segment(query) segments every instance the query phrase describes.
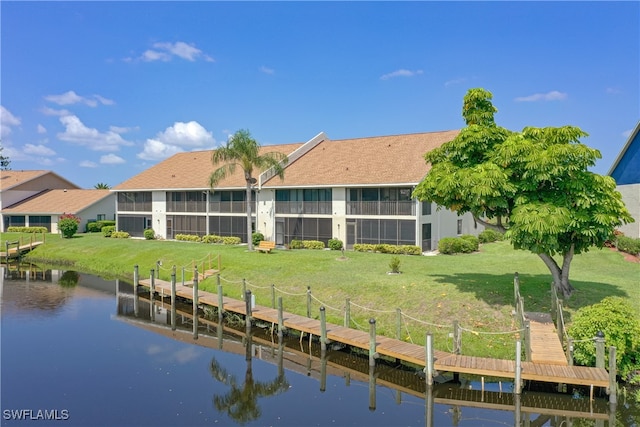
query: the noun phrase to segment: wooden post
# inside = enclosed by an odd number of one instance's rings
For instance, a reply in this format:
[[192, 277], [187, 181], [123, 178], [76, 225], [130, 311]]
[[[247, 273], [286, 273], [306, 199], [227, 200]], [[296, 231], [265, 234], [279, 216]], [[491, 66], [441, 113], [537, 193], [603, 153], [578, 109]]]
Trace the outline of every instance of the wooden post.
[[605, 343], [604, 334], [602, 331], [598, 331], [596, 334], [594, 341], [595, 341], [596, 353], [596, 367], [604, 369], [605, 365], [605, 361], [604, 346]]
[[350, 319], [350, 298], [346, 298], [345, 307], [345, 311], [344, 326], [348, 328], [350, 327], [351, 320]]
[[376, 379], [374, 374], [375, 372], [375, 366], [370, 365], [369, 368], [369, 411], [375, 411], [376, 407]]
[[552, 321], [556, 322], [557, 314], [557, 294], [554, 283], [552, 281], [551, 283], [551, 313]]
[[284, 327], [283, 322], [283, 299], [282, 297], [278, 297], [278, 339], [282, 341]]
[[370, 335], [369, 358], [369, 367], [375, 366], [375, 360], [377, 357], [376, 349], [377, 345], [376, 341], [377, 337], [376, 332], [376, 322], [372, 317], [369, 321], [370, 327]]
[[519, 276], [517, 272], [515, 272], [514, 277], [514, 303], [516, 306], [516, 308], [518, 304], [519, 290]]
[[434, 427], [434, 403], [433, 390], [433, 386], [426, 386], [425, 407], [425, 421], [426, 419], [425, 426], [428, 427]]
[[171, 322], [172, 330], [175, 331], [176, 329], [176, 266], [174, 265], [172, 270], [171, 277]]
[[310, 286], [307, 286], [307, 317], [310, 318], [311, 318], [311, 291]]
[[398, 340], [402, 340], [402, 315], [401, 308], [397, 308], [396, 311], [396, 339]]
[[133, 286], [134, 308], [134, 315], [137, 317], [139, 313], [139, 296], [137, 290], [138, 290], [139, 278], [138, 265], [134, 265], [134, 281]]
[[152, 298], [155, 292], [155, 271], [156, 270], [152, 269], [150, 271], [150, 297]]
[[562, 312], [563, 300], [558, 298], [557, 303], [557, 319], [556, 324], [557, 332], [560, 343], [564, 343], [564, 325], [562, 319], [563, 319]]
[[522, 426], [521, 407], [521, 395], [519, 394], [515, 394], [514, 399], [514, 426], [518, 427]]
[[324, 351], [321, 351], [321, 355], [320, 378], [320, 391], [325, 393], [326, 389], [327, 372], [326, 370], [327, 366], [327, 362], [326, 351], [322, 350]]
[[454, 320], [453, 325], [453, 353], [457, 355], [461, 355], [461, 336], [460, 332], [459, 323], [457, 320]]
[[521, 342], [519, 339], [516, 343], [516, 361], [515, 370], [514, 389], [514, 393], [518, 395], [521, 394], [521, 350], [522, 352], [521, 346]]
[[193, 306], [196, 310], [199, 302], [198, 299], [199, 298], [198, 291], [198, 272], [197, 265], [194, 269], [193, 284]]
[[617, 384], [616, 379], [617, 373], [616, 346], [610, 346], [609, 349], [609, 403], [613, 405], [617, 404]]
[[567, 358], [568, 364], [569, 366], [573, 366], [574, 362], [573, 357], [573, 340], [570, 336], [568, 339], [567, 346]]
[[224, 304], [223, 291], [222, 286], [220, 282], [220, 276], [218, 273], [217, 278], [218, 286], [217, 284], [218, 298], [218, 314], [219, 322], [221, 325], [223, 317], [224, 313]]
[[133, 278], [134, 283], [133, 284], [134, 290], [136, 289], [139, 283], [139, 267], [136, 263], [136, 265], [134, 265], [134, 280]]
[[321, 334], [321, 340], [320, 338], [321, 346], [321, 352], [323, 355], [326, 351], [326, 339], [327, 335], [326, 326], [326, 315], [325, 310], [326, 310], [324, 306], [320, 306]]
[[276, 309], [275, 308], [276, 306], [275, 303], [276, 299], [275, 298], [275, 284], [272, 284], [271, 287], [271, 294], [272, 308]]
[[182, 286], [185, 286], [185, 267], [182, 267], [182, 277], [181, 282], [182, 280]]
[[431, 333], [427, 333], [426, 338], [425, 351], [426, 349], [426, 364], [425, 369], [427, 388], [430, 388], [433, 384], [434, 362], [433, 341], [433, 337]]
[[531, 361], [531, 334], [530, 321], [526, 320], [524, 325], [525, 329], [525, 353], [526, 359], [527, 361]]
[[245, 299], [246, 315], [246, 324], [249, 329], [251, 324], [252, 318], [252, 314], [251, 297], [252, 295], [251, 290], [247, 290], [244, 295]]

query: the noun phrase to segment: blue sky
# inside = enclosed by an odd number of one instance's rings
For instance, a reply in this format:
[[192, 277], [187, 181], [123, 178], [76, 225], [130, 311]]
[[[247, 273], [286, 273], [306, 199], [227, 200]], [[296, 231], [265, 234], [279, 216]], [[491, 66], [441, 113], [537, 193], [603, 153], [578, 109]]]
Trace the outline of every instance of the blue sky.
[[462, 99], [468, 88], [481, 87], [493, 92], [498, 124], [515, 131], [527, 126], [577, 125], [591, 135], [582, 142], [603, 152], [594, 170], [605, 175], [640, 117], [640, 2], [128, 2], [1, 2], [0, 112], [3, 154], [11, 159], [11, 169], [49, 169], [87, 189], [100, 182], [114, 186], [176, 152], [209, 149], [224, 144], [231, 133], [246, 128], [262, 145], [305, 142], [323, 130], [331, 139], [339, 139], [457, 129], [465, 126], [461, 116]]

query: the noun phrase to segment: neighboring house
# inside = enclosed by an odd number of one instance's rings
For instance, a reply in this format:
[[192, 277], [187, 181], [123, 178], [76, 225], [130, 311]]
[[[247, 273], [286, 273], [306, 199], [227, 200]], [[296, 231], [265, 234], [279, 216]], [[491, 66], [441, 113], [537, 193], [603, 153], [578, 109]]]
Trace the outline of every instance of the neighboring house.
[[[44, 191], [50, 189], [79, 189], [78, 186], [63, 178], [53, 172], [44, 170], [29, 170], [25, 171], [3, 170], [0, 173], [0, 213], [0, 231], [6, 231], [6, 219], [3, 211], [6, 207], [10, 206]], [[32, 218], [25, 218], [25, 223], [30, 222], [37, 226], [43, 220], [35, 216]]]
[[636, 238], [640, 238], [640, 121], [638, 121], [628, 140], [609, 171], [609, 175], [614, 178], [617, 184], [617, 189], [621, 194], [624, 202], [631, 215], [635, 219], [634, 223], [624, 225], [619, 229], [627, 236]]
[[[432, 203], [421, 203], [411, 198], [412, 191], [430, 169], [423, 157], [425, 153], [454, 138], [459, 131], [436, 132], [331, 141], [323, 132], [303, 144], [262, 146], [263, 152], [276, 151], [286, 154], [289, 158], [283, 181], [268, 170], [261, 174], [254, 187], [253, 229], [280, 245], [288, 244], [294, 239], [327, 241], [332, 238], [341, 239], [349, 249], [355, 243], [381, 243], [418, 245], [426, 252], [435, 248], [442, 237], [479, 233], [483, 227], [476, 227], [470, 214], [458, 217], [456, 213], [445, 209], [438, 210]], [[246, 212], [245, 183], [241, 168], [237, 168], [235, 174], [221, 181], [212, 192], [208, 186], [208, 178], [214, 167], [211, 163], [212, 150], [177, 154], [111, 189], [117, 194], [116, 218], [118, 230], [127, 231], [133, 236], [142, 237], [145, 228], [152, 228], [156, 234], [171, 240], [177, 234], [210, 234], [239, 236], [246, 243]]]
[[60, 216], [66, 213], [78, 216], [81, 220], [78, 228], [80, 232], [84, 231], [88, 220], [114, 219], [115, 209], [115, 196], [108, 190], [86, 189], [52, 189], [45, 190], [17, 203], [2, 209], [2, 213], [6, 227], [15, 226], [42, 226], [47, 228], [50, 233], [58, 233], [57, 225]]

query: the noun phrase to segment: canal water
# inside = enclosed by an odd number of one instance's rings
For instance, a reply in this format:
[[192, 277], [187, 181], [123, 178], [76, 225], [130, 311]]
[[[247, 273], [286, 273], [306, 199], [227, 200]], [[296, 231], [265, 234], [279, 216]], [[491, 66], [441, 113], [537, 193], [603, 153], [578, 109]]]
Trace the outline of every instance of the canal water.
[[[3, 426], [45, 425], [86, 426], [489, 426], [534, 425], [538, 426], [583, 425], [606, 426], [617, 417], [619, 425], [637, 425], [637, 411], [623, 404], [610, 416], [605, 397], [591, 403], [581, 394], [558, 396], [527, 390], [517, 403], [508, 383], [487, 383], [482, 391], [479, 382], [467, 381], [460, 384], [440, 384], [428, 392], [420, 374], [383, 365], [369, 373], [366, 358], [331, 349], [327, 358], [321, 360], [314, 345], [296, 338], [279, 342], [267, 332], [259, 331], [249, 338], [229, 327], [224, 329], [205, 319], [198, 320], [195, 326], [187, 308], [178, 311], [172, 325], [171, 308], [134, 293], [131, 284], [75, 272], [47, 271], [8, 272], [3, 269], [1, 292], [1, 388], [0, 403]], [[557, 400], [559, 408], [532, 410], [533, 402]]]

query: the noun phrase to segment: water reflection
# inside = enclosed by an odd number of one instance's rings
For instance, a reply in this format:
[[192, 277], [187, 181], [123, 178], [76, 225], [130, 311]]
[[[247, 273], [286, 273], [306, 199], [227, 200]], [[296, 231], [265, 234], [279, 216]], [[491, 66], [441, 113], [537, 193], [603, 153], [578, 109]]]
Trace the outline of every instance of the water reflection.
[[[4, 270], [2, 277], [11, 279], [2, 289], [3, 348], [16, 352], [19, 341], [4, 341], [20, 334], [16, 317], [31, 320], [36, 315], [52, 317], [74, 307], [74, 298], [80, 296], [107, 300], [111, 308], [112, 322], [129, 328], [96, 329], [96, 320], [87, 318], [80, 322], [73, 318], [73, 327], [80, 328], [84, 322], [89, 333], [99, 335], [100, 339], [87, 339], [87, 332], [73, 332], [83, 344], [71, 344], [79, 360], [70, 364], [85, 364], [92, 359], [81, 352], [87, 344], [104, 358], [89, 364], [92, 375], [103, 375], [92, 379], [106, 395], [102, 398], [119, 402], [116, 393], [135, 406], [122, 411], [149, 417], [148, 411], [139, 408], [155, 402], [154, 413], [203, 396], [207, 403], [192, 404], [208, 422], [191, 417], [186, 424], [210, 424], [222, 414], [223, 426], [231, 423], [253, 425], [327, 425], [333, 416], [339, 420], [335, 425], [417, 425], [426, 426], [535, 425], [539, 426], [590, 425], [602, 426], [615, 425], [638, 426], [638, 409], [626, 403], [610, 410], [605, 399], [573, 399], [571, 395], [552, 394], [526, 390], [522, 396], [513, 395], [509, 383], [488, 383], [482, 391], [478, 382], [444, 383], [428, 387], [421, 373], [390, 364], [379, 364], [374, 368], [369, 367], [367, 357], [330, 347], [324, 356], [317, 341], [290, 336], [277, 340], [270, 330], [254, 327], [248, 335], [243, 325], [220, 324], [215, 314], [208, 316], [199, 309], [195, 318], [192, 305], [179, 302], [172, 305], [169, 297], [149, 299], [149, 292], [124, 282], [103, 280], [94, 276], [78, 274], [75, 287], [63, 287], [58, 284], [66, 271], [33, 271], [11, 272]], [[149, 334], [189, 345], [175, 350], [190, 355], [181, 362], [160, 360], [148, 351], [157, 341], [148, 339]], [[151, 373], [142, 366], [159, 365], [168, 372], [182, 371], [182, 376], [162, 377], [162, 382], [175, 391], [184, 384], [179, 403], [174, 395], [165, 400], [155, 379], [147, 378]], [[62, 395], [60, 387], [67, 393], [74, 381], [70, 372], [61, 377], [53, 376], [55, 369], [34, 374], [51, 376], [51, 389], [46, 392], [46, 399]], [[14, 380], [3, 378], [3, 388], [25, 388], [19, 396], [31, 396], [29, 369], [23, 368]], [[132, 383], [145, 384], [142, 392], [125, 394], [134, 384], [116, 384], [109, 376], [131, 376]], [[145, 353], [122, 354], [123, 348], [132, 344], [131, 335], [145, 346]], [[157, 418], [145, 424], [186, 425], [184, 421]], [[300, 385], [301, 378], [312, 378], [317, 395]], [[70, 425], [96, 425], [84, 421], [74, 409]], [[105, 417], [104, 425], [134, 425], [129, 418], [124, 424]], [[95, 346], [113, 340], [111, 353]], [[53, 354], [48, 354], [44, 361], [53, 368], [57, 364]], [[14, 329], [4, 335], [6, 318]], [[199, 391], [193, 386], [194, 378], [203, 383]], [[5, 360], [19, 360], [23, 356], [10, 354]], [[28, 353], [35, 356], [44, 351], [33, 348]], [[292, 415], [287, 421], [280, 421], [280, 414]], [[30, 363], [38, 367], [43, 362], [34, 358]], [[264, 368], [269, 365], [277, 366], [277, 373]], [[236, 356], [244, 357], [244, 363], [235, 364]], [[48, 334], [44, 324], [36, 326]], [[28, 344], [37, 345], [37, 338]], [[112, 381], [115, 388], [107, 388]]]
[[269, 382], [254, 381], [252, 360], [255, 349], [251, 333], [247, 338], [245, 343], [246, 353], [245, 357], [246, 367], [244, 382], [240, 384], [235, 376], [230, 374], [213, 356], [210, 366], [211, 376], [231, 388], [226, 394], [214, 396], [213, 403], [218, 411], [225, 412], [234, 420], [242, 424], [259, 419], [262, 413], [258, 404], [258, 398], [267, 397], [279, 394], [289, 389], [289, 384], [284, 374], [283, 361], [284, 344], [280, 342], [278, 350], [278, 376]]

